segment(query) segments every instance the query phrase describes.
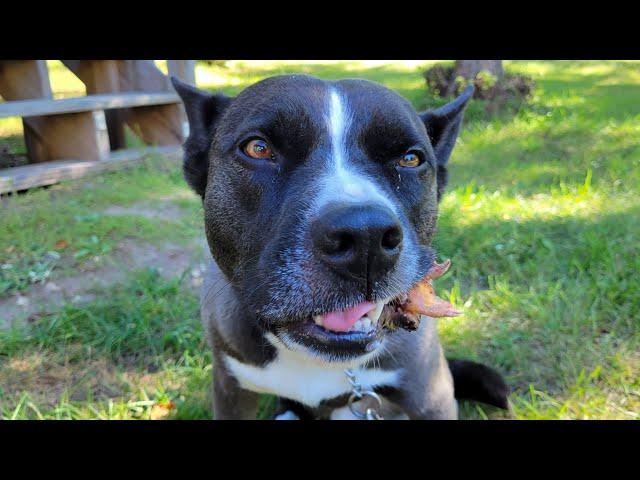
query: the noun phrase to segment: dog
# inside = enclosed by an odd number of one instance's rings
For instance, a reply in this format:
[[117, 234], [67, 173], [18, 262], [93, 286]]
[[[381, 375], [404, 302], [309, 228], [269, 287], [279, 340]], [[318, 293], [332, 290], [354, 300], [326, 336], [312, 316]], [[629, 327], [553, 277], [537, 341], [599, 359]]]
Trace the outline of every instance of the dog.
[[[508, 389], [500, 374], [485, 365], [465, 360], [446, 360], [433, 319], [424, 317], [416, 331], [388, 331], [377, 322], [383, 306], [419, 282], [435, 262], [435, 252], [430, 245], [435, 231], [438, 206], [447, 182], [447, 164], [461, 126], [464, 109], [474, 90], [469, 86], [458, 98], [440, 108], [418, 113], [406, 99], [378, 83], [359, 79], [327, 81], [306, 75], [271, 76], [248, 87], [234, 98], [205, 92], [173, 78], [173, 86], [183, 101], [189, 125], [189, 135], [184, 144], [184, 178], [203, 201], [205, 231], [211, 257], [201, 296], [201, 318], [213, 356], [213, 410], [215, 419], [256, 419], [259, 393], [273, 394], [281, 400], [275, 419], [317, 419], [362, 418], [367, 413], [385, 418], [457, 419], [457, 399], [466, 398], [506, 408]], [[362, 394], [350, 399], [355, 386]]]

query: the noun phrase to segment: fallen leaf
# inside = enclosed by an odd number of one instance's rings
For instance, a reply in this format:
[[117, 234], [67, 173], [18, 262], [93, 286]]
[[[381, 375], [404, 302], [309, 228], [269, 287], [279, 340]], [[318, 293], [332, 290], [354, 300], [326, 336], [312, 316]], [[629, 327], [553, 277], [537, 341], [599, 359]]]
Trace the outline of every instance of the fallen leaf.
[[462, 312], [458, 311], [454, 306], [447, 301], [436, 296], [435, 291], [432, 284], [432, 280], [439, 278], [447, 272], [451, 264], [451, 260], [447, 260], [441, 264], [434, 262], [434, 264], [423, 280], [414, 287], [409, 293], [407, 302], [404, 308], [405, 312], [415, 315], [420, 314], [435, 318], [444, 317], [451, 317], [460, 315]]
[[67, 248], [69, 245], [69, 244], [66, 240], [62, 239], [60, 239], [55, 243], [54, 248], [59, 250]]
[[399, 304], [386, 306], [382, 316], [384, 325], [391, 330], [399, 327], [410, 331], [417, 329], [422, 315], [433, 318], [450, 317], [460, 316], [462, 312], [458, 310], [449, 302], [438, 297], [435, 293], [432, 281], [443, 276], [448, 270], [451, 264], [450, 259], [439, 265], [436, 261], [425, 277], [408, 292]]
[[159, 402], [153, 405], [151, 409], [150, 415], [150, 419], [155, 420], [163, 419], [170, 415], [170, 414], [175, 408], [175, 403], [171, 401], [167, 401], [165, 402]]

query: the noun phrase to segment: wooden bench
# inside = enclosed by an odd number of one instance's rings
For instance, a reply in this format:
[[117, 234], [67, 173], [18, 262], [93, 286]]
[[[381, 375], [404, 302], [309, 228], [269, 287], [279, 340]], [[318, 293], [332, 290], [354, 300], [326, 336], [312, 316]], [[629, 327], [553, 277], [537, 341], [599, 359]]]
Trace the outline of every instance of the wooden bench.
[[[7, 101], [0, 103], [0, 117], [22, 117], [25, 142], [30, 165], [0, 170], [0, 194], [48, 184], [89, 173], [125, 165], [149, 152], [176, 152], [189, 131], [183, 108], [167, 77], [151, 61], [111, 60], [62, 61], [86, 86], [87, 96], [53, 100], [45, 60], [23, 61], [0, 61], [0, 94]], [[169, 71], [182, 79], [193, 82], [193, 61], [168, 61]], [[148, 148], [126, 149], [124, 130], [125, 124]], [[94, 162], [105, 162], [104, 167]]]
[[122, 149], [113, 152], [105, 159], [98, 161], [84, 161], [64, 160], [54, 161], [37, 164], [21, 166], [5, 169], [0, 169], [0, 192], [8, 192], [25, 190], [33, 187], [51, 185], [66, 180], [78, 179], [89, 174], [118, 169], [137, 162], [148, 156], [159, 155], [177, 155], [181, 152], [178, 146], [166, 146], [164, 147], [153, 147]]
[[54, 100], [41, 99], [14, 101], [0, 103], [0, 118], [4, 117], [19, 116], [24, 117], [54, 115], [85, 112], [100, 110], [179, 103], [179, 96], [174, 93], [156, 93], [128, 92], [124, 93], [105, 94]]

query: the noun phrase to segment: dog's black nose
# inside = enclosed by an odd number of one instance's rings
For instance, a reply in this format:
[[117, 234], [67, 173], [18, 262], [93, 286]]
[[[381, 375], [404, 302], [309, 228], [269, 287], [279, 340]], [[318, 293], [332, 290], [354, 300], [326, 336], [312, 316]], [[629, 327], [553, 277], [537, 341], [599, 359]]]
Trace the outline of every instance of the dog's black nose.
[[399, 258], [403, 236], [401, 225], [395, 214], [385, 207], [366, 205], [347, 205], [325, 209], [311, 225], [311, 234], [316, 253], [323, 262], [339, 274], [366, 280], [369, 286], [393, 268]]

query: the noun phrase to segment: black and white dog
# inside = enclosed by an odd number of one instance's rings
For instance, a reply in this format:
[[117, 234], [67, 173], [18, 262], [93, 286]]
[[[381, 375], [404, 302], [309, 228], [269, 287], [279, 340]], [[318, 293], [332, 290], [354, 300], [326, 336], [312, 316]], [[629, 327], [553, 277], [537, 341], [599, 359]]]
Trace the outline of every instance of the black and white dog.
[[457, 419], [457, 398], [470, 398], [506, 408], [508, 390], [500, 375], [486, 366], [463, 360], [446, 360], [438, 339], [435, 320], [425, 317], [417, 331], [388, 331], [377, 324], [383, 306], [421, 281], [436, 259], [430, 244], [435, 230], [438, 202], [448, 179], [446, 165], [458, 135], [465, 106], [472, 94], [472, 87], [444, 107], [418, 114], [408, 101], [381, 85], [363, 80], [324, 81], [307, 75], [276, 76], [256, 83], [234, 98], [206, 93], [174, 79], [174, 85], [185, 105], [191, 132], [184, 146], [184, 174], [189, 184], [202, 197], [206, 234], [212, 258], [201, 298], [202, 319], [213, 354], [214, 416], [219, 419], [255, 419], [259, 392], [274, 394], [282, 400], [278, 418], [350, 418], [347, 400], [352, 389], [344, 369], [350, 369], [358, 384], [381, 395], [384, 418]]

